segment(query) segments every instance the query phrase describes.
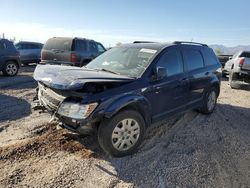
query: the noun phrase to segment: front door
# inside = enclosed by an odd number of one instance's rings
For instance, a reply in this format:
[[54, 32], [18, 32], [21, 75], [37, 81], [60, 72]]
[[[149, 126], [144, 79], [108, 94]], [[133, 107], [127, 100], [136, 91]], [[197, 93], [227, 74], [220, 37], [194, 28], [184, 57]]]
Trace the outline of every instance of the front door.
[[152, 81], [151, 91], [147, 95], [151, 104], [152, 110], [153, 121], [157, 121], [163, 119], [168, 115], [175, 113], [175, 112], [184, 110], [188, 101], [188, 94], [189, 82], [186, 77], [186, 74], [184, 73], [184, 69], [182, 57], [180, 51], [176, 48], [171, 48], [165, 50], [157, 62], [156, 67], [165, 67], [167, 71], [167, 76], [161, 80]]

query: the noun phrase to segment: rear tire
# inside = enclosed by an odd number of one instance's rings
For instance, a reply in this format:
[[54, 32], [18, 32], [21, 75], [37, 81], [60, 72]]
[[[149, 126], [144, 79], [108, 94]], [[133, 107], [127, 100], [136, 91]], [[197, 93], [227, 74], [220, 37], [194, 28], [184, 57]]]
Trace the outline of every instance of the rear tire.
[[232, 69], [229, 75], [229, 84], [232, 89], [238, 89], [242, 86], [240, 84], [236, 83], [235, 84], [235, 80], [239, 79], [238, 78], [238, 75], [237, 74], [233, 72], [233, 71]]
[[227, 74], [225, 71], [222, 71], [222, 77], [225, 78], [226, 78]]
[[204, 114], [209, 114], [213, 112], [216, 106], [218, 96], [218, 92], [216, 88], [214, 87], [211, 88], [206, 92], [203, 100], [203, 104], [199, 111]]
[[18, 73], [19, 67], [17, 63], [13, 61], [8, 61], [4, 66], [2, 71], [4, 75], [9, 76], [14, 76]]
[[105, 119], [100, 125], [98, 131], [98, 141], [100, 145], [104, 151], [112, 156], [117, 157], [122, 157], [131, 154], [135, 152], [142, 141], [144, 136], [145, 130], [145, 122], [142, 116], [138, 112], [131, 110], [125, 110], [120, 112], [110, 119]]

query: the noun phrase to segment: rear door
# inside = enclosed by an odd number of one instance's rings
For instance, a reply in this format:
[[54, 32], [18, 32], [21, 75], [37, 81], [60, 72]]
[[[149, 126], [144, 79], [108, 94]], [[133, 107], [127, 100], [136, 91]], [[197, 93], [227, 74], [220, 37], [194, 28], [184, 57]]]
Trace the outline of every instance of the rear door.
[[152, 82], [152, 91], [149, 93], [147, 95], [151, 103], [153, 116], [153, 120], [156, 121], [163, 119], [167, 115], [175, 113], [175, 112], [184, 110], [186, 108], [186, 104], [188, 100], [188, 95], [189, 83], [186, 75], [184, 72], [183, 60], [179, 49], [173, 47], [164, 51], [157, 63], [156, 66], [165, 67], [167, 71], [167, 77], [161, 80]]
[[68, 38], [52, 38], [47, 41], [42, 50], [42, 61], [46, 61], [50, 63], [63, 64], [70, 62], [71, 58], [72, 43], [72, 39]]
[[203, 93], [205, 89], [205, 88], [209, 87], [209, 77], [211, 73], [205, 68], [205, 64], [201, 49], [201, 47], [191, 46], [182, 46], [182, 52], [185, 66], [185, 70], [187, 73], [188, 79], [190, 84], [188, 94], [189, 92], [188, 102], [189, 106], [191, 106], [201, 101], [203, 97]]

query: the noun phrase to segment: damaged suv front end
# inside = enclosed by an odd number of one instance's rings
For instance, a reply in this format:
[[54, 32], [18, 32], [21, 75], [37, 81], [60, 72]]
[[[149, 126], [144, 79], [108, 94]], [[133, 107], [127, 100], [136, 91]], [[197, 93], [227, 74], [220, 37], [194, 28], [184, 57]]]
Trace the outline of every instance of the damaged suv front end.
[[38, 81], [37, 96], [37, 109], [46, 109], [54, 118], [59, 120], [61, 126], [75, 132], [82, 134], [92, 134], [95, 128], [94, 124], [100, 121], [104, 114], [104, 106], [99, 104], [111, 96], [113, 92], [109, 92], [110, 96], [102, 92], [133, 81], [135, 79], [126, 76], [116, 75], [106, 72], [93, 70], [85, 68], [75, 68], [66, 66], [44, 65], [38, 65], [34, 73], [34, 78]]

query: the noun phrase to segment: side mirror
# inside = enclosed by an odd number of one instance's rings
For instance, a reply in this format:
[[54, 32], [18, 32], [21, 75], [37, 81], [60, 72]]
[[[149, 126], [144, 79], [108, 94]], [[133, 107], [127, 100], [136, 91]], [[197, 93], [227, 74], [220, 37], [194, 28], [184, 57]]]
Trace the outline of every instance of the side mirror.
[[227, 58], [230, 60], [233, 58], [231, 57]]
[[154, 71], [153, 80], [160, 80], [166, 77], [167, 75], [167, 71], [165, 67], [156, 67]]

